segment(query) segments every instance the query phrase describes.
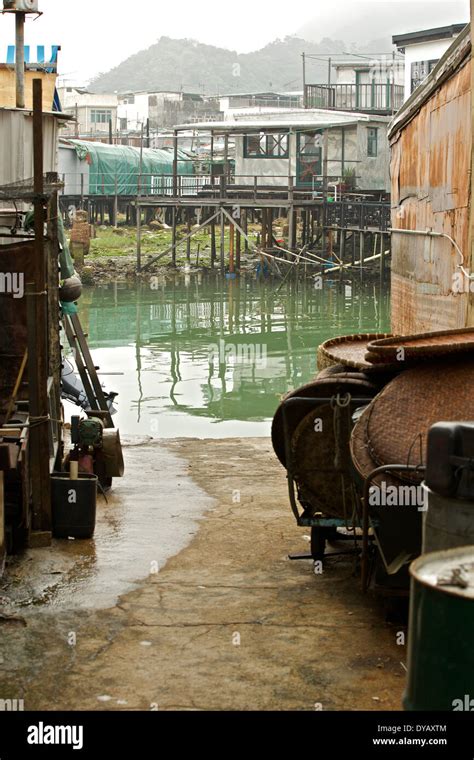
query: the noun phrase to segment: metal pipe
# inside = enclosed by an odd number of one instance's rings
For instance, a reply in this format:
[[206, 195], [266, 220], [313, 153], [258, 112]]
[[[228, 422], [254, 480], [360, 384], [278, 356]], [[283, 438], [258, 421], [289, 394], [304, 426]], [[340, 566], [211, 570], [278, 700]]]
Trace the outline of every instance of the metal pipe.
[[16, 108], [25, 109], [25, 62], [24, 39], [24, 31], [26, 15], [25, 13], [15, 13], [16, 39], [16, 54], [15, 59], [16, 81]]
[[463, 253], [459, 246], [453, 238], [446, 233], [437, 232], [429, 230], [416, 230], [397, 228], [389, 228], [388, 233], [398, 233], [402, 234], [440, 238], [444, 238], [449, 240], [459, 255], [462, 263], [458, 266], [466, 277], [471, 280], [474, 280], [474, 275], [471, 275], [465, 268], [465, 258]]

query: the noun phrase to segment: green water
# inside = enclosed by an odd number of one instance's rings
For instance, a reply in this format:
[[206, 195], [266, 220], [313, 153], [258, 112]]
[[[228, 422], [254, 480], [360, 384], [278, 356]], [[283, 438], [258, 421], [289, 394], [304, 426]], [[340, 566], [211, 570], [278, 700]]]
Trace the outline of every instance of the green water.
[[316, 289], [312, 281], [279, 287], [278, 283], [261, 283], [252, 278], [232, 282], [196, 275], [177, 278], [175, 282], [155, 282], [155, 288], [117, 283], [86, 289], [80, 302], [80, 316], [89, 339], [94, 361], [104, 374], [101, 378], [107, 389], [118, 392], [116, 423], [124, 435], [146, 435], [165, 438], [180, 437], [216, 438], [268, 436], [273, 415], [282, 394], [311, 380], [316, 372], [316, 351], [319, 344], [330, 337], [360, 332], [387, 331], [389, 326], [389, 294], [379, 283], [325, 283], [323, 290]]

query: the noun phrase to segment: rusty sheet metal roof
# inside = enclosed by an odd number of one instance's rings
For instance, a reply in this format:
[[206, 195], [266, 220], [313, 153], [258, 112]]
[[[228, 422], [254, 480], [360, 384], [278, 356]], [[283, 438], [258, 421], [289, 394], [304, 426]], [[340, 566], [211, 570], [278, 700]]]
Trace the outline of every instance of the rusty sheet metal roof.
[[455, 40], [426, 79], [414, 92], [398, 112], [390, 124], [388, 139], [396, 138], [397, 133], [405, 128], [416, 116], [423, 105], [443, 83], [447, 80], [467, 61], [471, 51], [471, 28], [469, 23]]

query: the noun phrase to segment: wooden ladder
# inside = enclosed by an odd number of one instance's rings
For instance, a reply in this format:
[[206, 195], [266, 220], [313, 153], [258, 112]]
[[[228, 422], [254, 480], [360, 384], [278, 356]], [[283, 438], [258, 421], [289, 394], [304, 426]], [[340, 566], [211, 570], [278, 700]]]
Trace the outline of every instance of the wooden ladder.
[[63, 319], [64, 326], [70, 347], [73, 351], [78, 371], [86, 393], [91, 409], [99, 415], [103, 420], [106, 428], [114, 428], [114, 424], [110, 412], [102, 387], [97, 374], [97, 370], [93, 362], [85, 334], [78, 315], [65, 315]]

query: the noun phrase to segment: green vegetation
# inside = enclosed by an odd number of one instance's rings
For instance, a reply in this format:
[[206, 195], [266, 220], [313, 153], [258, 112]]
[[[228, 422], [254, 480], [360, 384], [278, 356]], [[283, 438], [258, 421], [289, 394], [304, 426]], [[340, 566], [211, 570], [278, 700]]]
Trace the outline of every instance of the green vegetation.
[[[120, 227], [116, 229], [101, 226], [97, 231], [97, 237], [91, 241], [90, 253], [86, 258], [86, 265], [99, 264], [111, 259], [124, 263], [128, 259], [134, 259], [136, 255], [136, 229], [128, 227]], [[146, 226], [142, 230], [142, 257], [145, 262], [147, 257], [158, 255], [170, 248], [172, 241], [172, 235], [171, 230], [150, 230]], [[208, 230], [201, 230], [195, 234], [191, 240], [191, 265], [196, 266], [198, 247], [200, 251], [199, 262], [201, 266], [210, 266], [211, 246], [211, 238]], [[177, 250], [176, 264], [184, 266], [187, 262], [187, 246], [185, 241]], [[185, 238], [188, 233], [186, 226], [179, 226], [178, 231], [178, 240]], [[164, 267], [171, 262], [171, 255], [163, 258], [159, 263]], [[217, 256], [219, 256], [220, 236], [219, 229], [216, 236]], [[229, 245], [229, 231], [227, 227], [225, 238], [227, 252]]]

